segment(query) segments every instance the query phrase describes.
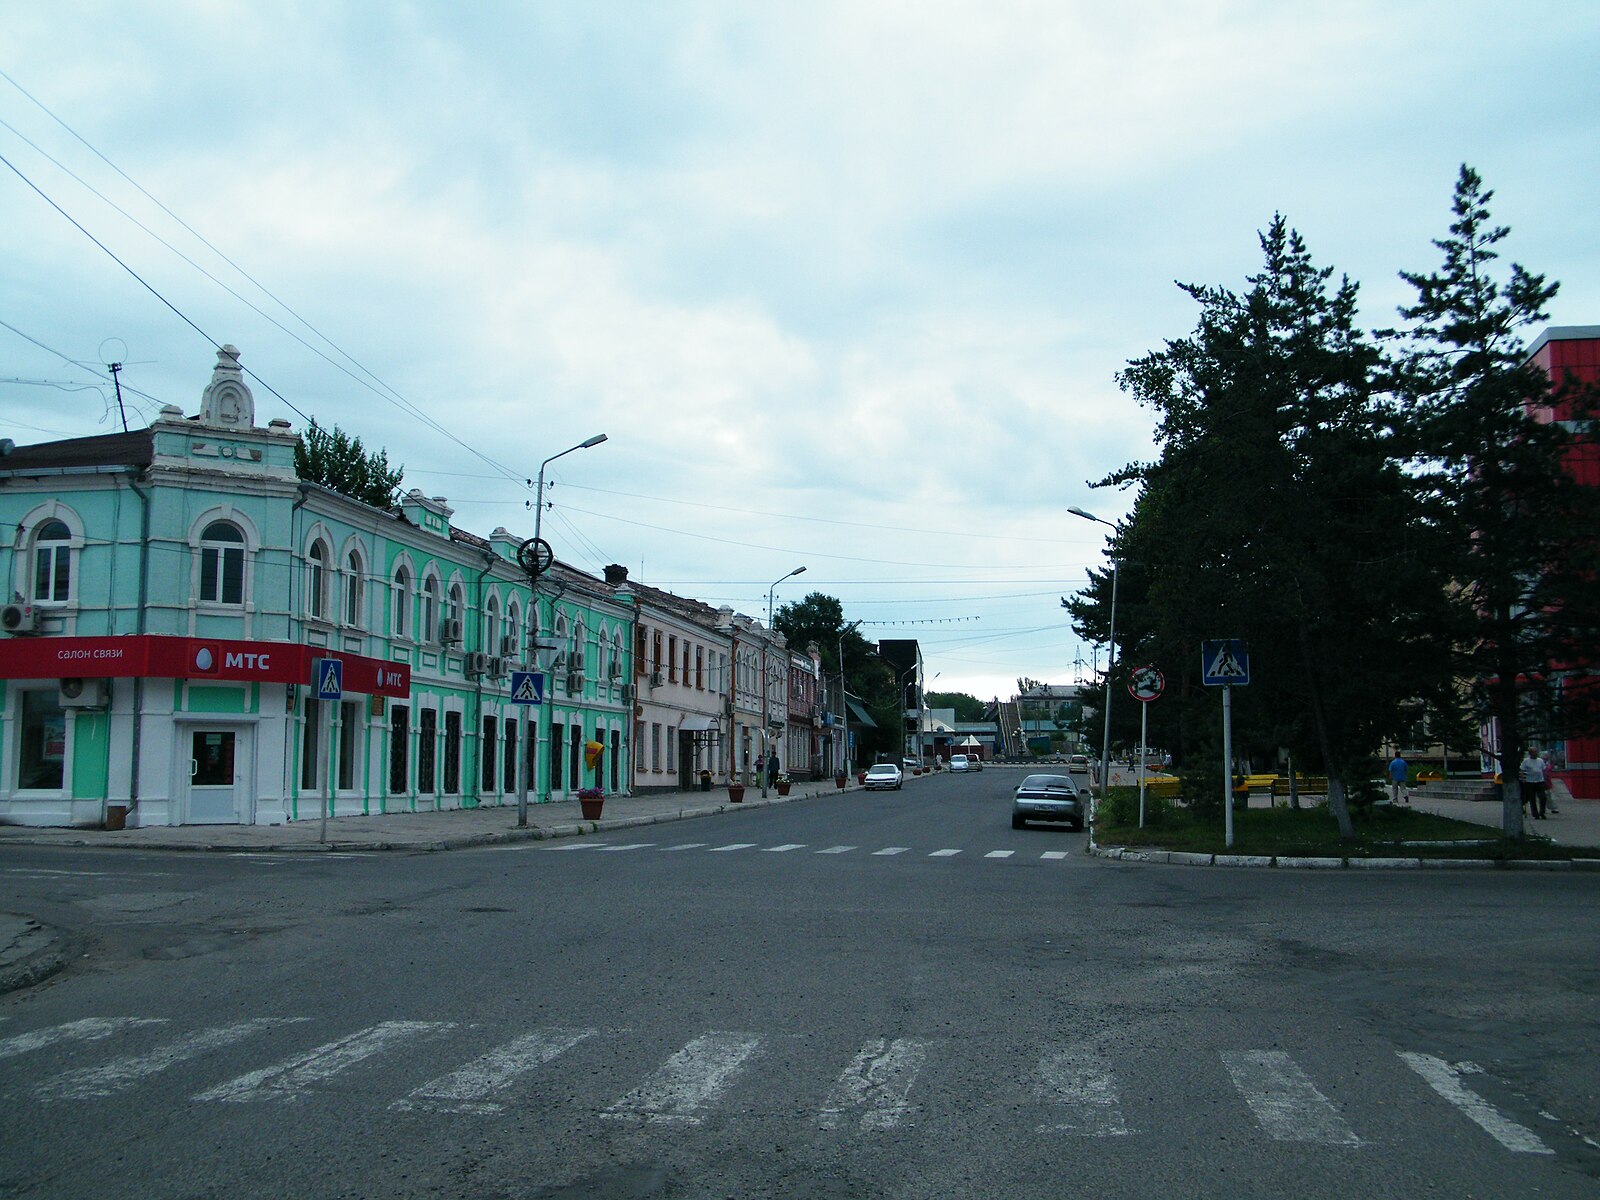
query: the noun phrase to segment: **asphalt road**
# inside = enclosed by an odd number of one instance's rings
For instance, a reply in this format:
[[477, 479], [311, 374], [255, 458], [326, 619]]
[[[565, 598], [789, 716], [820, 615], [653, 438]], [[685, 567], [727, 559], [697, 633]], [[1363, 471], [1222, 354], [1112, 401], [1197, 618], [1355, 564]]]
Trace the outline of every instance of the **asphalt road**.
[[1082, 835], [1046, 828], [1011, 831], [1006, 796], [1016, 774], [989, 770], [888, 793], [860, 793], [592, 837], [439, 855], [190, 855], [10, 847], [0, 858], [8, 905], [72, 933], [76, 965], [45, 984], [0, 999], [0, 1197], [1229, 1197], [1600, 1196], [1599, 887], [1590, 874], [1254, 871], [1125, 864], [1084, 857]]

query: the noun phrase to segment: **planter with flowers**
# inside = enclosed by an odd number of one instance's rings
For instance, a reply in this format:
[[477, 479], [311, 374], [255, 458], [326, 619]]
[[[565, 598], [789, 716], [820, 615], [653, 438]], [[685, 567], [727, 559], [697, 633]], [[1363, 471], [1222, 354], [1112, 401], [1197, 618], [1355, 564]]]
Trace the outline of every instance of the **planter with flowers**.
[[789, 796], [792, 782], [790, 776], [786, 773], [780, 773], [777, 778], [775, 786], [778, 796]]
[[730, 803], [740, 803], [744, 800], [745, 786], [737, 776], [729, 779], [727, 786]]
[[583, 787], [577, 792], [583, 819], [596, 821], [601, 818], [605, 796], [603, 789], [596, 787]]

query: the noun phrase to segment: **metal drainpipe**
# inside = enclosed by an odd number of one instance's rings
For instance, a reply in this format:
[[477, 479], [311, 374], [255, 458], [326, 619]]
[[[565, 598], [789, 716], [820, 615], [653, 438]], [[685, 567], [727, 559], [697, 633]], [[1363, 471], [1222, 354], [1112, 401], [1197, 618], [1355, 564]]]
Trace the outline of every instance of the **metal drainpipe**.
[[[141, 528], [138, 612], [136, 630], [140, 636], [147, 632], [148, 568], [148, 555], [150, 539], [150, 495], [140, 489], [136, 481], [142, 469], [129, 468], [129, 487], [141, 501]], [[142, 735], [142, 717], [144, 693], [144, 678], [136, 675], [134, 682], [130, 771], [129, 813], [135, 812], [139, 802], [139, 793]]]

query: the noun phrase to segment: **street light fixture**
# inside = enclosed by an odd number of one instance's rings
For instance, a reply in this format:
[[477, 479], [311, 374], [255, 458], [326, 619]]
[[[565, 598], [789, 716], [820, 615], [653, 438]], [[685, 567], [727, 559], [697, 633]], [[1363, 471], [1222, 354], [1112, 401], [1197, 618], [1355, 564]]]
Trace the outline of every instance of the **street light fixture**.
[[[1110, 765], [1109, 757], [1110, 715], [1112, 680], [1116, 652], [1115, 639], [1115, 617], [1119, 561], [1116, 556], [1108, 551], [1113, 567], [1113, 587], [1110, 614], [1108, 666], [1104, 684], [1104, 727], [1101, 764], [1100, 796], [1103, 801], [1109, 786]], [[1115, 531], [1116, 527], [1113, 523], [1100, 518], [1079, 507], [1068, 507], [1068, 512], [1081, 518], [1107, 526]]]
[[[548, 683], [549, 671], [559, 650], [559, 644], [547, 637], [535, 640], [536, 659], [547, 680], [547, 688], [536, 719], [540, 744], [548, 748], [550, 711], [554, 686]], [[535, 528], [533, 542], [536, 553], [543, 548], [541, 537], [546, 467], [552, 462], [573, 452], [594, 447], [608, 440], [608, 435], [600, 433], [543, 460], [539, 468], [536, 489]], [[538, 756], [531, 763], [524, 759], [519, 797], [519, 826], [526, 826], [526, 775], [529, 769], [536, 769]], [[540, 571], [530, 570], [531, 608], [537, 622]], [[548, 762], [538, 781], [538, 794], [541, 803], [547, 802], [550, 774]]]
[[774, 581], [769, 590], [767, 612], [767, 634], [762, 644], [762, 682], [763, 686], [762, 739], [764, 759], [760, 782], [762, 799], [767, 797], [768, 779], [771, 775], [770, 764], [772, 751], [770, 737], [770, 696], [772, 681], [766, 655], [771, 644], [774, 595], [776, 587], [783, 582], [806, 571], [803, 564]]

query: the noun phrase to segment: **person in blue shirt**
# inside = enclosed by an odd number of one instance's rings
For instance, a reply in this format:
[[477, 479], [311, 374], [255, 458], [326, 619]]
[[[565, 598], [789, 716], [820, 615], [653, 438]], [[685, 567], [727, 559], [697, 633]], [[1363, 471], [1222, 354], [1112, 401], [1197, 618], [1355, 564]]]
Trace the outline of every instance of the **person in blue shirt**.
[[1409, 764], [1398, 751], [1388, 765], [1388, 772], [1391, 783], [1392, 801], [1397, 804], [1403, 802], [1409, 805], [1409, 794], [1405, 789], [1409, 768]]

